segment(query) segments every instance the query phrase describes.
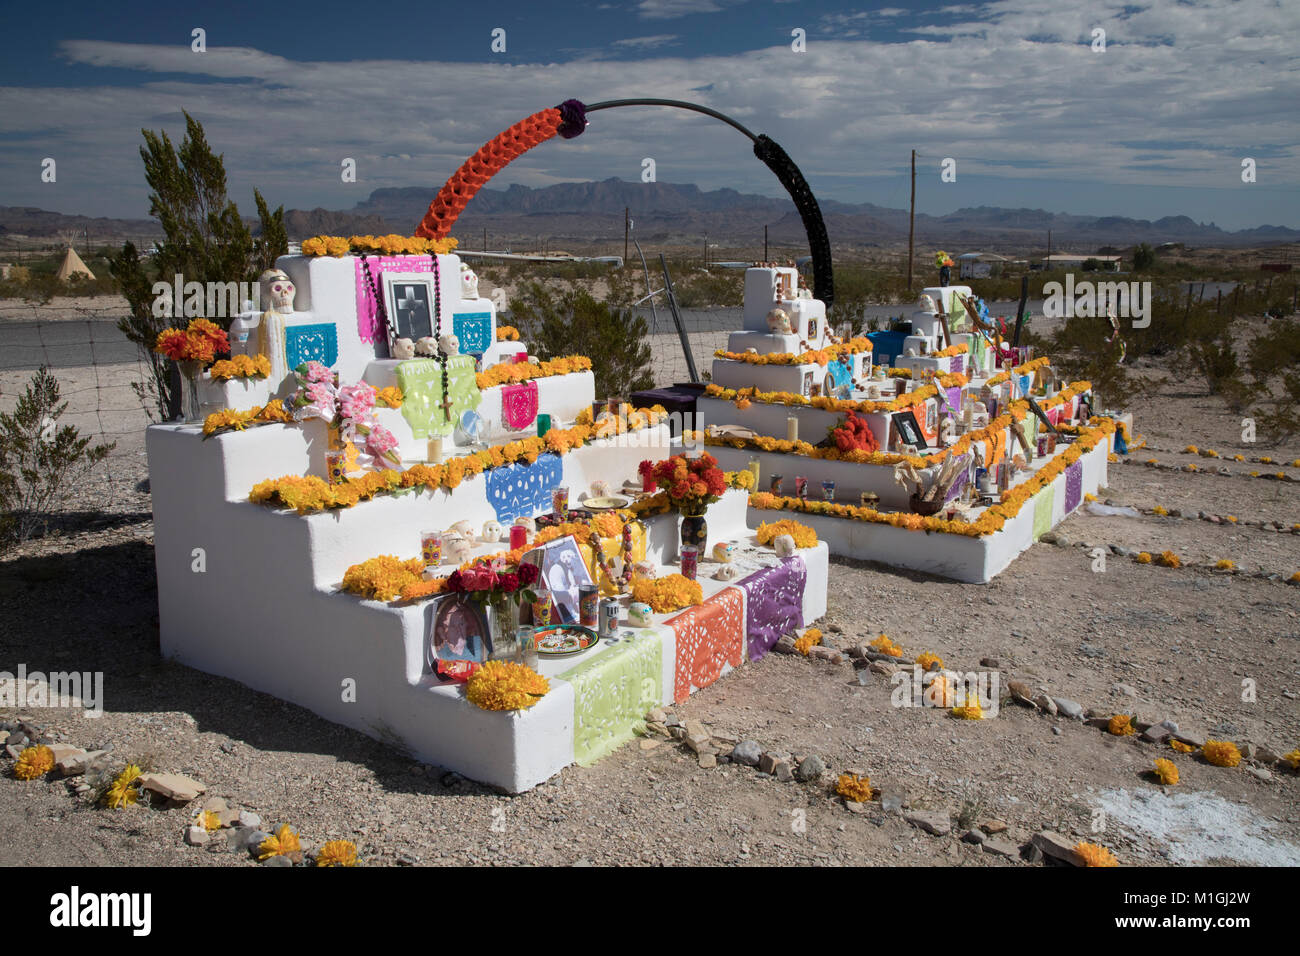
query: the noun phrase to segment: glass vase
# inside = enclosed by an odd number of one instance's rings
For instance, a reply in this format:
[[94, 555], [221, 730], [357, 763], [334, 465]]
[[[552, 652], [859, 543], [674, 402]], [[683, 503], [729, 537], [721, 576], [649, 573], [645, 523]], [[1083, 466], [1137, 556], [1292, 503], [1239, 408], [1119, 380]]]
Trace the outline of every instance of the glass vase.
[[508, 598], [492, 599], [485, 605], [484, 610], [491, 647], [489, 659], [519, 662], [520, 654], [516, 639], [516, 630], [518, 626], [518, 618], [517, 607]]
[[196, 360], [182, 360], [177, 363], [182, 376], [181, 407], [183, 421], [188, 424], [202, 422], [205, 418], [201, 413], [201, 408], [198, 389], [198, 383], [202, 368], [202, 363]]

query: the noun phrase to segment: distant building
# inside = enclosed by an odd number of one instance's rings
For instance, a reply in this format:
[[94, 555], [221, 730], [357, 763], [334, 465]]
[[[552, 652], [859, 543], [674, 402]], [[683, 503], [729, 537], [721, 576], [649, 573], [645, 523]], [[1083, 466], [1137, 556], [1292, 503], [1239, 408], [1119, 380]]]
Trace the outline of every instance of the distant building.
[[1026, 267], [1026, 260], [1016, 260], [1009, 257], [987, 252], [970, 252], [956, 257], [959, 265], [959, 278], [969, 279], [988, 278], [996, 271], [1004, 272], [1010, 267]]
[[0, 280], [6, 280], [10, 277], [13, 267], [13, 263], [0, 262]]
[[1115, 255], [1070, 254], [1056, 254], [1044, 257], [1042, 268], [1049, 269], [1080, 269], [1085, 262], [1090, 260], [1099, 263], [1099, 271], [1120, 272], [1122, 257]]

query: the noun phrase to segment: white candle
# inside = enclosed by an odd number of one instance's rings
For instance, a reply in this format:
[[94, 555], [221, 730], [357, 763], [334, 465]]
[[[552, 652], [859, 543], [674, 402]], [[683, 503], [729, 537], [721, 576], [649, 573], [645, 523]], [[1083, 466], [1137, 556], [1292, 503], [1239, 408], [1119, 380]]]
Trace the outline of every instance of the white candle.
[[442, 454], [442, 439], [438, 437], [428, 439], [427, 445], [426, 460], [429, 462], [437, 462], [441, 460]]
[[793, 442], [798, 440], [798, 418], [795, 416], [789, 416], [787, 419], [787, 440]]

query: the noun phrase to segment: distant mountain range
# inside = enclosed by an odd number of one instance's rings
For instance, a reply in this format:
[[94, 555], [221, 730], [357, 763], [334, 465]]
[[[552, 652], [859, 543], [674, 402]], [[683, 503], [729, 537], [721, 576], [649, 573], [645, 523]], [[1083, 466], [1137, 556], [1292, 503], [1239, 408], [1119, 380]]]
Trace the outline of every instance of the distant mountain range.
[[[659, 244], [694, 244], [707, 236], [725, 246], [761, 244], [764, 224], [774, 244], [802, 243], [804, 231], [792, 202], [725, 189], [703, 191], [691, 184], [629, 182], [613, 178], [598, 182], [566, 183], [537, 189], [516, 185], [501, 190], [481, 189], [457, 222], [455, 231], [467, 248], [477, 248], [484, 228], [494, 249], [506, 242], [608, 242], [623, 238], [624, 208], [629, 209], [638, 239]], [[1083, 216], [1028, 208], [973, 207], [942, 216], [916, 215], [916, 238], [954, 249], [976, 246], [994, 251], [1025, 252], [1045, 246], [1049, 228], [1055, 250], [1088, 251], [1093, 247], [1172, 242], [1204, 247], [1247, 247], [1300, 240], [1300, 230], [1272, 225], [1231, 232], [1178, 215], [1151, 221], [1115, 216]], [[379, 188], [350, 210], [286, 210], [286, 224], [291, 238], [301, 239], [316, 235], [412, 233], [436, 192], [436, 187]], [[52, 236], [65, 231], [86, 232], [93, 238], [159, 235], [157, 222], [70, 216], [29, 207], [0, 207], [0, 235]], [[820, 203], [832, 244], [858, 246], [891, 245], [907, 241], [908, 210], [828, 201]]]

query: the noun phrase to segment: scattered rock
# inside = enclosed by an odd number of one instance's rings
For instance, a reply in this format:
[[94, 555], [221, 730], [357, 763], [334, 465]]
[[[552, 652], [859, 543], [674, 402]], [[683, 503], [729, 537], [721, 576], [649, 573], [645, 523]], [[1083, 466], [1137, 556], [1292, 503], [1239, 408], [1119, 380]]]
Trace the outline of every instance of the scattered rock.
[[899, 791], [891, 789], [882, 789], [881, 794], [881, 802], [882, 808], [888, 813], [896, 813], [901, 812], [904, 801], [903, 794]]
[[223, 828], [230, 828], [236, 826], [238, 822], [240, 813], [236, 810], [232, 809], [227, 809], [222, 811], [218, 811], [218, 818]]
[[987, 839], [986, 835], [979, 829], [973, 828], [968, 830], [962, 837], [962, 842], [973, 844], [983, 844]]
[[1139, 696], [1136, 688], [1124, 683], [1117, 683], [1113, 685], [1112, 690], [1124, 696], [1131, 697]]
[[107, 762], [106, 758], [109, 751], [103, 750], [87, 751], [71, 754], [56, 762], [56, 767], [61, 774], [66, 777], [77, 776], [85, 773], [92, 769], [99, 769]]
[[220, 750], [224, 753], [229, 754], [233, 754], [236, 748], [236, 743], [227, 741], [222, 743], [220, 746]]
[[1000, 666], [1000, 662], [998, 658], [994, 657], [985, 657], [980, 660], [980, 666], [992, 669], [998, 669]]
[[1248, 772], [1260, 780], [1266, 782], [1272, 780], [1272, 773], [1268, 770], [1261, 767], [1248, 767]]
[[798, 653], [795, 647], [795, 643], [793, 638], [789, 636], [783, 636], [774, 644], [772, 650], [777, 653], [788, 655], [794, 655]]
[[661, 708], [655, 708], [647, 713], [646, 718], [647, 722], [654, 722], [663, 723], [666, 719], [666, 712]]
[[237, 852], [243, 851], [248, 852], [255, 858], [258, 853], [258, 849], [262, 843], [269, 839], [271, 835], [259, 829], [254, 828], [240, 830], [231, 842], [232, 848]]
[[903, 815], [904, 819], [909, 823], [927, 832], [937, 836], [943, 836], [951, 833], [951, 821], [949, 816], [946, 812], [930, 811], [911, 811]]
[[756, 741], [746, 740], [737, 744], [730, 753], [731, 761], [753, 767], [757, 766], [762, 755], [762, 749]]
[[1009, 859], [1015, 859], [1020, 852], [1018, 847], [1008, 840], [1000, 838], [991, 838], [982, 843], [982, 852]]
[[187, 803], [195, 799], [206, 791], [206, 785], [178, 774], [164, 773], [145, 773], [139, 778], [141, 788], [152, 791], [167, 799], [182, 803]]
[[1003, 821], [996, 819], [991, 819], [984, 822], [979, 825], [980, 829], [986, 834], [990, 836], [1004, 832], [1008, 829], [1008, 825]]
[[1054, 723], [1051, 728], [1052, 734], [1056, 736], [1061, 736], [1063, 733], [1060, 726]]
[[210, 841], [210, 836], [208, 832], [204, 827], [196, 825], [192, 825], [187, 828], [185, 836], [185, 841], [188, 845], [195, 846], [202, 846], [207, 845]]
[[711, 739], [708, 735], [703, 735], [693, 734], [686, 737], [685, 741], [688, 748], [698, 755], [707, 753], [712, 754]]
[[847, 649], [847, 653], [849, 657], [858, 660], [865, 659], [868, 651], [867, 646], [859, 644]]
[[793, 771], [788, 761], [782, 760], [777, 763], [773, 772], [777, 780], [781, 782], [791, 782], [794, 778]]
[[219, 814], [228, 809], [228, 804], [224, 798], [217, 796], [213, 796], [205, 800], [202, 806], [203, 811]]
[[662, 742], [660, 740], [649, 738], [643, 738], [640, 742], [640, 749], [646, 751], [654, 749], [660, 746]]
[[799, 763], [795, 775], [800, 782], [815, 782], [827, 769], [825, 762], [819, 756], [814, 755], [803, 758]]
[[717, 766], [717, 759], [715, 755], [711, 753], [701, 753], [698, 757], [698, 764], [701, 769], [711, 769]]
[[1047, 856], [1075, 866], [1084, 866], [1084, 861], [1074, 849], [1075, 841], [1071, 841], [1057, 833], [1050, 831], [1040, 831], [1031, 838], [1031, 845]]
[[420, 857], [404, 850], [396, 854], [395, 861], [398, 865], [407, 866], [417, 866], [420, 862]]
[[291, 867], [295, 864], [286, 856], [278, 855], [269, 858], [261, 862], [261, 866], [272, 867]]
[[1007, 686], [1013, 700], [1025, 706], [1034, 707], [1034, 694], [1030, 687], [1022, 682], [1013, 680], [1007, 682]]
[[1081, 704], [1068, 698], [1052, 698], [1059, 713], [1071, 719], [1080, 720], [1084, 717], [1084, 710]]
[[884, 676], [891, 676], [896, 673], [898, 669], [896, 665], [883, 661], [872, 661], [868, 667], [868, 671]]
[[693, 737], [702, 737], [707, 739], [711, 738], [711, 733], [707, 727], [698, 720], [689, 719], [684, 722], [683, 726], [687, 734], [688, 738]]
[[239, 827], [254, 830], [261, 828], [262, 820], [259, 815], [251, 811], [238, 811], [236, 818]]
[[11, 758], [9, 759], [17, 760], [21, 754], [21, 750], [11, 744], [7, 744], [4, 749], [6, 754]]
[[1203, 747], [1206, 741], [1205, 737], [1189, 732], [1180, 730], [1172, 734], [1173, 738], [1183, 743], [1198, 749]]
[[816, 646], [810, 649], [810, 656], [823, 661], [834, 664], [840, 664], [844, 662], [844, 655], [839, 651], [829, 647], [823, 646]]
[[1141, 739], [1149, 743], [1162, 743], [1171, 735], [1171, 731], [1167, 728], [1159, 724], [1155, 724], [1143, 730], [1140, 735]]
[[1084, 642], [1080, 644], [1078, 649], [1079, 653], [1088, 658], [1100, 658], [1105, 656], [1105, 652], [1103, 648]]
[[1051, 716], [1056, 716], [1059, 711], [1053, 699], [1044, 694], [1040, 694], [1034, 698], [1032, 702], [1037, 708]]

